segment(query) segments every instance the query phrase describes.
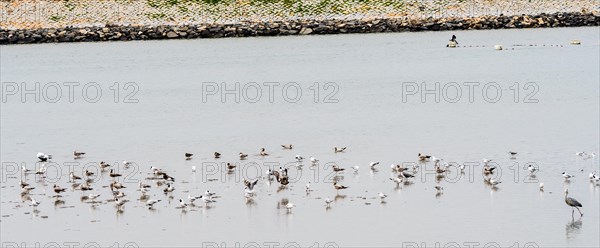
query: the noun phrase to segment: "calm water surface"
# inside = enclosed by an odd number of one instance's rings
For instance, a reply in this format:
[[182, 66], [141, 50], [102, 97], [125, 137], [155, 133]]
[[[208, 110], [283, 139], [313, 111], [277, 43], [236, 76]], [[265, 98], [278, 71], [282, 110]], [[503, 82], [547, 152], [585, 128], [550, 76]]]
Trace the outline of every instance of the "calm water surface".
[[[574, 155], [577, 151], [599, 152], [599, 129], [600, 35], [597, 28], [553, 29], [455, 32], [462, 48], [448, 49], [444, 44], [453, 33], [444, 32], [324, 36], [1, 46], [2, 101], [1, 110], [1, 237], [4, 247], [13, 242], [27, 245], [72, 242], [124, 247], [129, 241], [143, 247], [170, 246], [241, 246], [271, 242], [290, 245], [322, 247], [333, 244], [340, 246], [419, 246], [474, 245], [561, 247], [599, 247], [600, 189], [586, 179], [591, 171], [600, 171], [598, 158], [585, 159]], [[113, 203], [90, 204], [79, 200], [85, 193], [70, 188], [68, 163], [75, 162], [75, 173], [81, 176], [86, 164], [102, 161], [118, 164], [124, 160], [136, 162], [130, 169], [118, 168], [126, 187], [124, 212], [118, 212]], [[397, 186], [390, 182], [392, 163], [416, 163], [419, 151], [459, 164], [480, 163], [462, 176], [455, 168], [443, 179], [436, 181], [432, 163], [422, 164], [412, 184]], [[242, 179], [263, 176], [267, 167], [293, 163], [296, 154], [320, 159], [319, 166], [311, 167], [308, 161], [301, 171], [290, 167], [290, 176], [295, 180], [285, 190], [278, 190], [278, 183], [260, 179], [254, 201], [245, 200]], [[41, 151], [55, 155], [45, 181], [13, 170], [22, 163], [33, 170], [38, 166], [35, 154]], [[220, 196], [212, 207], [196, 206], [182, 212], [177, 200], [209, 189]], [[147, 177], [152, 164], [176, 177], [175, 190], [169, 197]], [[499, 167], [495, 177], [503, 182], [494, 190], [484, 183], [480, 164], [483, 158], [493, 159]], [[34, 94], [5, 95], [11, 82], [34, 89], [36, 81], [48, 90], [36, 103]], [[139, 199], [137, 180], [152, 184], [150, 198], [163, 200], [150, 212]], [[215, 162], [236, 162], [239, 151], [251, 154], [236, 172], [213, 171]], [[42, 204], [35, 210], [20, 196], [19, 179], [25, 179], [35, 188], [30, 195]], [[112, 179], [105, 171], [92, 186], [103, 202], [111, 198], [107, 186]], [[583, 204], [584, 217], [571, 217], [571, 210], [564, 202], [563, 188]], [[331, 162], [347, 169], [337, 180], [350, 188], [336, 193], [331, 184]], [[215, 82], [218, 90], [240, 83], [239, 103], [234, 94], [202, 96], [215, 85], [203, 82]], [[80, 90], [93, 81], [103, 90], [96, 103], [89, 103]], [[56, 205], [52, 184], [69, 188], [61, 199], [64, 203]], [[55, 104], [45, 99], [55, 97], [55, 88], [45, 87], [55, 81], [64, 94]], [[530, 163], [540, 167], [535, 178], [528, 177], [525, 167]], [[78, 82], [70, 102], [65, 82]], [[88, 152], [84, 158], [74, 161], [71, 152], [75, 149]], [[297, 204], [290, 214], [279, 204], [282, 200]], [[424, 86], [432, 90], [439, 81], [440, 93], [421, 95]], [[467, 83], [479, 83], [470, 102]], [[348, 146], [346, 153], [333, 154], [333, 146]], [[567, 184], [560, 174], [565, 171], [576, 176]], [[371, 161], [381, 161], [378, 172], [368, 169]], [[262, 146], [272, 155], [266, 157], [256, 156]], [[278, 83], [269, 99], [268, 81]], [[325, 208], [324, 198], [336, 199], [329, 210]], [[438, 183], [444, 187], [444, 193], [437, 196], [434, 187]], [[383, 204], [377, 197], [378, 191], [389, 195]], [[295, 145], [293, 150], [282, 150], [280, 145], [290, 143]], [[568, 45], [571, 39], [581, 39], [582, 46]], [[211, 157], [214, 150], [224, 154], [218, 161]], [[184, 152], [195, 153], [193, 160], [184, 160]], [[306, 193], [303, 185], [310, 181], [313, 192]], [[519, 151], [517, 158], [511, 160], [508, 151]], [[95, 98], [95, 88], [90, 88], [86, 97]], [[494, 51], [495, 44], [502, 44], [506, 50]], [[539, 181], [545, 183], [545, 192], [538, 191]], [[250, 102], [260, 88], [262, 97]], [[351, 172], [351, 166], [360, 166], [358, 173]], [[415, 94], [403, 96], [409, 90], [415, 90]]]

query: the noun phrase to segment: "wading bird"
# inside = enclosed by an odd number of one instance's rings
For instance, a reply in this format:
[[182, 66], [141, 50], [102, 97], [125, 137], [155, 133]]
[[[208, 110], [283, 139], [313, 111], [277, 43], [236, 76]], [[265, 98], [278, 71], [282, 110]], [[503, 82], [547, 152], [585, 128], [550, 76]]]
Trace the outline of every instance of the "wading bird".
[[[576, 199], [569, 197], [568, 196], [568, 189], [565, 189], [565, 203], [569, 206], [577, 209], [581, 216], [583, 216], [583, 214], [580, 210], [579, 207], [582, 207], [582, 204], [577, 201]], [[574, 209], [572, 209], [572, 216], [574, 213]]]

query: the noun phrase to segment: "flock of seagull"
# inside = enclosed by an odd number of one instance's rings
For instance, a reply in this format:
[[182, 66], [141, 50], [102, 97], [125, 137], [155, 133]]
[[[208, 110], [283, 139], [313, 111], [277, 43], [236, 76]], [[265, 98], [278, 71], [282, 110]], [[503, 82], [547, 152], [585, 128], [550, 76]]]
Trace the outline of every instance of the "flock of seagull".
[[[122, 189], [128, 188], [116, 179], [123, 176], [111, 169], [111, 165], [105, 162], [100, 162], [100, 172], [105, 173], [108, 169], [108, 176], [114, 180], [106, 187], [110, 189], [110, 198], [105, 201], [98, 201], [101, 194], [91, 194], [81, 196], [81, 200], [93, 204], [113, 202], [118, 212], [122, 212], [125, 205], [129, 200], [125, 199], [126, 195]], [[280, 189], [285, 189], [290, 182], [288, 174], [288, 168], [279, 167], [279, 169], [268, 169], [264, 177], [259, 177], [253, 180], [244, 180], [244, 197], [249, 200], [256, 196], [255, 187], [261, 178], [271, 181], [276, 180], [280, 185]], [[175, 179], [160, 168], [151, 166], [147, 180], [154, 181], [157, 187], [163, 187], [162, 192], [172, 200], [173, 196]], [[26, 175], [31, 174], [44, 178], [46, 173], [46, 164], [42, 163], [38, 170], [32, 171], [22, 166], [23, 178], [20, 183], [22, 199], [29, 202], [34, 209], [42, 203], [32, 197], [30, 192], [36, 188], [28, 184]], [[397, 176], [388, 179], [398, 186], [402, 184], [410, 184], [418, 170], [420, 165], [405, 166], [398, 164], [393, 164], [389, 167]], [[217, 203], [215, 199], [220, 197], [215, 193], [207, 190], [203, 193], [198, 195], [188, 194], [187, 199], [180, 198], [178, 207], [184, 210], [195, 205], [197, 200], [208, 208], [212, 204]], [[89, 191], [94, 190], [92, 185], [97, 175], [93, 172], [86, 170], [81, 177], [72, 172], [69, 173], [69, 180], [74, 190]], [[420, 163], [434, 162], [435, 171], [439, 178], [449, 172], [451, 166], [455, 166], [464, 174], [465, 165], [452, 165], [439, 158], [419, 153], [418, 158]], [[142, 192], [139, 200], [145, 202], [145, 206], [151, 210], [164, 199], [150, 199], [149, 192], [152, 186], [139, 180], [136, 191]], [[502, 182], [491, 177], [494, 173], [496, 167], [491, 159], [483, 159], [483, 165], [484, 182], [494, 189]], [[568, 196], [568, 189], [565, 189], [565, 203], [572, 208], [572, 216], [576, 208], [582, 216], [584, 215], [579, 208], [583, 205], [575, 199]], [[54, 184], [53, 189], [56, 197], [55, 206], [65, 202], [59, 199], [67, 189]], [[341, 184], [335, 176], [332, 185], [336, 192], [350, 188]], [[52, 155], [40, 152], [36, 155], [40, 162], [45, 162], [52, 160]], [[595, 171], [589, 174], [589, 180], [597, 186], [600, 178]], [[596, 157], [595, 153], [578, 152], [574, 155], [587, 159]], [[297, 154], [294, 158], [297, 162], [294, 166], [301, 167], [305, 158]], [[232, 163], [226, 163], [227, 170], [232, 174], [238, 165]], [[345, 168], [333, 164], [332, 169], [335, 174], [345, 171]], [[289, 214], [296, 205], [287, 201], [284, 205]], [[81, 158], [87, 153], [74, 150], [73, 155], [75, 159]], [[539, 169], [529, 164], [528, 169], [530, 176], [535, 174]], [[437, 190], [436, 197], [443, 193], [443, 188], [439, 183], [433, 187]], [[342, 153], [346, 152], [346, 147], [334, 147], [333, 153]], [[319, 160], [311, 156], [308, 160], [312, 166], [318, 166]], [[562, 175], [565, 181], [570, 181], [574, 176], [563, 171]], [[368, 165], [371, 170], [377, 170], [380, 162], [372, 162]], [[261, 148], [258, 155], [264, 157], [269, 155], [265, 148]], [[377, 196], [383, 203], [387, 195], [380, 191]], [[312, 191], [310, 181], [304, 187], [308, 195]], [[293, 150], [293, 144], [280, 145], [285, 150]], [[326, 198], [324, 202], [327, 208], [331, 207], [332, 199]], [[244, 160], [248, 158], [248, 154], [240, 152], [239, 159]], [[185, 160], [191, 160], [194, 154], [185, 152]], [[512, 160], [516, 158], [518, 152], [508, 152]], [[126, 161], [121, 162], [126, 169], [133, 163]], [[353, 172], [358, 174], [359, 166], [352, 166]], [[218, 152], [214, 152], [214, 158], [219, 159], [222, 155]], [[544, 183], [539, 183], [539, 190], [544, 192]], [[196, 168], [192, 165], [192, 171], [195, 172]]]

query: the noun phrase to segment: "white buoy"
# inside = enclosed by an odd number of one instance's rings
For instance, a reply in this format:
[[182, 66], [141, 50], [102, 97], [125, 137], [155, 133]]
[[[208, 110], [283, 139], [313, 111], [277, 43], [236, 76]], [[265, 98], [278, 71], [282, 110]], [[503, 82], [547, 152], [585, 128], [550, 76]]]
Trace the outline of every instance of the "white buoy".
[[581, 41], [577, 39], [573, 39], [575, 40], [571, 40], [570, 43], [570, 44], [575, 45], [580, 45], [581, 43]]
[[496, 50], [503, 50], [503, 49], [502, 45], [495, 45], [494, 48]]

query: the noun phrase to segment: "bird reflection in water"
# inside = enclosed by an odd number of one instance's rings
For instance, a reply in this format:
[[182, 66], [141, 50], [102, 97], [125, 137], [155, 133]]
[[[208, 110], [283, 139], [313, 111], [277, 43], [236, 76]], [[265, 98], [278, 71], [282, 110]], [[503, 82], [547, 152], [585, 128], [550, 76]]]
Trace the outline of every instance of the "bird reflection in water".
[[577, 235], [578, 235], [582, 226], [582, 222], [581, 217], [576, 220], [573, 217], [572, 220], [569, 222], [568, 222], [565, 229], [566, 229], [566, 235], [567, 239], [569, 239], [573, 238]]

